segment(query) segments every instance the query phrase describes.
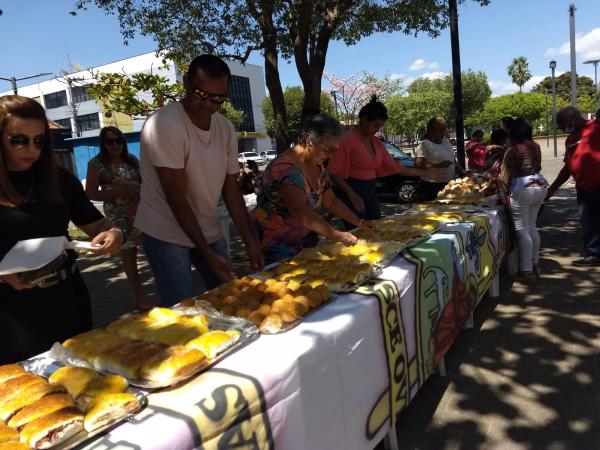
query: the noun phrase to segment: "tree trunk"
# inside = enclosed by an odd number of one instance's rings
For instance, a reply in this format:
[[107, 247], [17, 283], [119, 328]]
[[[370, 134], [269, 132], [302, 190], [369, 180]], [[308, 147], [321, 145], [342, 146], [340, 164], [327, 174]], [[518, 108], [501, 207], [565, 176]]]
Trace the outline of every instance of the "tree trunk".
[[282, 86], [280, 80], [278, 68], [277, 53], [275, 48], [268, 44], [264, 52], [265, 64], [265, 78], [273, 110], [273, 114], [275, 125], [275, 136], [277, 151], [278, 154], [288, 149], [291, 143], [288, 132], [287, 122], [287, 115]]
[[307, 83], [303, 83], [305, 94], [302, 111], [302, 122], [308, 118], [312, 117], [320, 112], [320, 106], [321, 84], [323, 69], [313, 68], [311, 66], [311, 74]]

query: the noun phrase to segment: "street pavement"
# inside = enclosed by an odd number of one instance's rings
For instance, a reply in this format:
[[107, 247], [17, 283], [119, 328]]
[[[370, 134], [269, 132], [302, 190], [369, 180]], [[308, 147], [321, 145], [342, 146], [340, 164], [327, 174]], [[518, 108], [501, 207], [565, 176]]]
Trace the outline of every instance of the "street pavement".
[[[576, 268], [570, 262], [580, 255], [581, 243], [574, 187], [571, 181], [546, 205], [540, 217], [542, 278], [528, 285], [513, 284], [510, 276], [502, 272], [500, 298], [484, 298], [475, 312], [475, 327], [461, 334], [446, 357], [446, 376], [431, 376], [396, 425], [401, 449], [445, 450], [464, 449], [515, 449], [584, 450], [600, 448], [600, 277], [600, 268]], [[133, 296], [116, 258], [82, 256], [79, 263], [92, 297], [95, 326], [101, 326], [133, 308]], [[559, 143], [558, 159], [553, 157], [552, 139], [549, 146], [543, 146], [543, 172], [551, 183], [562, 167], [563, 144]], [[150, 298], [157, 300], [151, 273], [145, 258], [140, 256], [141, 275]], [[235, 269], [242, 274], [246, 267], [239, 239], [234, 236], [232, 257]]]

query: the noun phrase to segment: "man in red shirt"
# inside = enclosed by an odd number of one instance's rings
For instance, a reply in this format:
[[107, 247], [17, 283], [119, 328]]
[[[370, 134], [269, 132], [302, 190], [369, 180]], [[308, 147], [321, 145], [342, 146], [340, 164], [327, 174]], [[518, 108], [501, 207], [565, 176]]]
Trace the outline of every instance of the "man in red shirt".
[[583, 234], [585, 257], [572, 261], [575, 266], [600, 266], [600, 170], [595, 170], [596, 164], [600, 164], [600, 120], [586, 120], [577, 108], [570, 106], [560, 110], [556, 118], [558, 127], [569, 134], [565, 144], [564, 166], [555, 180], [548, 189], [546, 200], [550, 198], [560, 186], [565, 183], [572, 174], [576, 183], [577, 197], [580, 208], [580, 218]]

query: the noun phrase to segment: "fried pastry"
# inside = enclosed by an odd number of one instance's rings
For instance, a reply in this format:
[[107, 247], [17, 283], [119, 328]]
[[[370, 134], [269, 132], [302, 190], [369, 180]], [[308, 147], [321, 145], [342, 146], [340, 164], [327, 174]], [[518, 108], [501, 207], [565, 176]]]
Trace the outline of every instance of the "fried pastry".
[[84, 412], [88, 410], [93, 399], [102, 395], [114, 393], [122, 393], [128, 388], [128, 382], [124, 377], [117, 375], [107, 375], [93, 379], [90, 381], [76, 399], [78, 407]]
[[142, 379], [165, 383], [186, 376], [207, 364], [206, 357], [204, 353], [193, 348], [187, 348], [183, 346], [172, 346], [163, 349], [146, 359], [140, 370], [140, 375]]

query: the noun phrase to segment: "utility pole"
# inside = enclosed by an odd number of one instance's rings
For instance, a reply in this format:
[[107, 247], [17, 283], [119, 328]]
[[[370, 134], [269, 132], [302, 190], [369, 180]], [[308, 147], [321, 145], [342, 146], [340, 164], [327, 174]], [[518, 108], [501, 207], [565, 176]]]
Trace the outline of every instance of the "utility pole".
[[449, 0], [449, 11], [450, 27], [451, 47], [453, 72], [454, 92], [454, 99], [456, 115], [456, 126], [457, 152], [458, 162], [465, 168], [464, 130], [463, 117], [463, 104], [462, 91], [461, 72], [460, 57], [459, 38], [458, 23], [457, 0]]
[[572, 106], [576, 107], [577, 101], [577, 94], [576, 81], [577, 77], [576, 68], [576, 54], [575, 31], [575, 12], [576, 8], [574, 4], [569, 4], [569, 16], [570, 38], [570, 48], [571, 70], [571, 102]]
[[77, 86], [76, 83], [84, 83], [86, 80], [83, 78], [73, 78], [69, 77], [66, 71], [62, 73], [64, 76], [58, 79], [67, 85], [68, 102], [68, 106], [72, 115], [71, 118], [71, 127], [73, 136], [77, 137], [80, 136], [80, 132], [78, 126], [77, 120], [78, 116], [78, 107], [74, 97], [73, 90], [73, 86]]
[[553, 148], [554, 152], [553, 152], [555, 159], [557, 156], [557, 145], [556, 126], [557, 128], [556, 119], [556, 87], [555, 78], [556, 60], [551, 60], [549, 66], [551, 70], [552, 82], [552, 115], [553, 137]]
[[1, 77], [0, 76], [0, 80], [3, 80], [11, 82], [11, 84], [14, 95], [18, 95], [18, 91], [17, 82], [18, 81], [35, 78], [43, 76], [52, 75], [52, 73], [40, 73], [40, 74], [19, 78], [17, 78], [13, 76], [9, 78]]

